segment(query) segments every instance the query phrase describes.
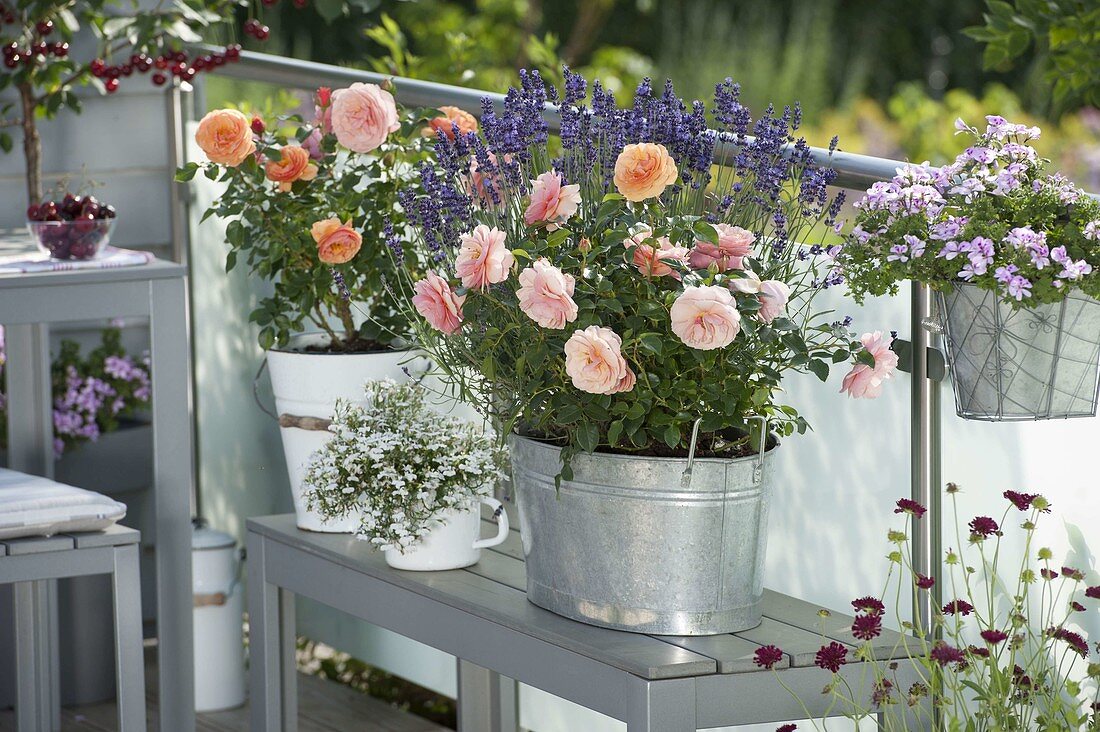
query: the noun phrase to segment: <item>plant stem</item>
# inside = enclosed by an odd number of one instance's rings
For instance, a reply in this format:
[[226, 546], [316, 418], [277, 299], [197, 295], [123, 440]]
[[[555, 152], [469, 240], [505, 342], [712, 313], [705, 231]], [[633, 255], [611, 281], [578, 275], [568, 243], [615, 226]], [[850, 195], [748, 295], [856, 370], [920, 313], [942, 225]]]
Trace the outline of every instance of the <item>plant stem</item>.
[[37, 203], [41, 198], [41, 142], [35, 119], [35, 110], [37, 105], [33, 86], [28, 82], [22, 82], [18, 86], [22, 110], [23, 145], [25, 160], [25, 171], [27, 198], [28, 205]]

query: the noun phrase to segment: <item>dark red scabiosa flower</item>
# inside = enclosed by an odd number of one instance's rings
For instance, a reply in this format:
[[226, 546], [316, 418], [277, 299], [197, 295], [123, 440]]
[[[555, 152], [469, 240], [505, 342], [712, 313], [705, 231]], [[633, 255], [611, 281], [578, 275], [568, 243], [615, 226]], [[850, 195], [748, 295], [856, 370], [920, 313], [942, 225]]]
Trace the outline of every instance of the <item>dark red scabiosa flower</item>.
[[968, 616], [973, 612], [974, 608], [970, 603], [965, 600], [960, 599], [956, 599], [943, 606], [942, 611], [944, 615], [955, 615]]
[[871, 696], [871, 700], [873, 705], [880, 708], [893, 702], [892, 692], [895, 685], [888, 679], [884, 678], [875, 682]]
[[934, 646], [930, 652], [930, 658], [942, 667], [953, 663], [957, 665], [962, 665], [966, 663], [965, 654], [959, 649], [954, 647], [943, 641], [938, 641]]
[[1081, 635], [1077, 633], [1064, 628], [1052, 628], [1048, 629], [1048, 634], [1054, 638], [1063, 641], [1084, 658], [1088, 656], [1088, 647], [1087, 643]]
[[1032, 680], [1019, 665], [1015, 665], [1012, 673], [1014, 685], [1017, 687], [1016, 698], [1027, 698], [1035, 687]]
[[866, 596], [852, 601], [852, 607], [858, 612], [864, 612], [875, 615], [882, 614], [885, 608], [882, 601], [874, 597]]
[[858, 639], [866, 641], [872, 640], [881, 634], [882, 626], [881, 616], [877, 614], [858, 615], [853, 622], [851, 630], [854, 636]]
[[997, 645], [1007, 640], [1008, 634], [1002, 631], [995, 629], [988, 629], [980, 631], [980, 635], [985, 642], [992, 645]]
[[1039, 495], [1035, 494], [1030, 494], [1009, 490], [1003, 492], [1003, 497], [1010, 501], [1015, 507], [1021, 511], [1026, 511], [1030, 509], [1034, 500]]
[[1047, 568], [1041, 568], [1040, 571], [1040, 575], [1046, 580], [1051, 580], [1056, 579], [1059, 575], [1057, 571], [1051, 570]]
[[783, 660], [783, 652], [777, 646], [771, 645], [765, 645], [757, 649], [754, 654], [754, 663], [758, 666], [766, 669], [770, 669]]
[[841, 666], [847, 662], [847, 648], [844, 646], [834, 641], [820, 648], [815, 655], [815, 665], [823, 669], [829, 670], [834, 673], [838, 672]]
[[904, 513], [912, 516], [917, 519], [922, 518], [927, 509], [916, 501], [906, 498], [902, 498], [897, 501], [897, 506], [893, 512], [897, 514]]
[[1094, 586], [1086, 588], [1085, 592], [1085, 596], [1092, 599], [1100, 599], [1100, 586]]
[[1084, 579], [1084, 574], [1082, 571], [1075, 568], [1063, 566], [1061, 570], [1062, 575], [1076, 581], [1080, 581]]
[[1080, 603], [1076, 601], [1071, 601], [1070, 606], [1071, 610], [1078, 612], [1084, 612], [1086, 609], [1086, 607]]
[[994, 519], [984, 516], [977, 516], [968, 524], [971, 531], [971, 540], [977, 540], [995, 534], [999, 531], [999, 527]]
[[918, 588], [926, 590], [931, 589], [935, 584], [935, 580], [933, 577], [929, 577], [919, 573], [916, 573], [915, 583]]
[[788, 723], [782, 725], [776, 729], [776, 732], [794, 732], [798, 729], [796, 724], [792, 723]]
[[971, 644], [966, 650], [967, 654], [975, 657], [988, 658], [992, 655], [988, 648], [980, 648]]

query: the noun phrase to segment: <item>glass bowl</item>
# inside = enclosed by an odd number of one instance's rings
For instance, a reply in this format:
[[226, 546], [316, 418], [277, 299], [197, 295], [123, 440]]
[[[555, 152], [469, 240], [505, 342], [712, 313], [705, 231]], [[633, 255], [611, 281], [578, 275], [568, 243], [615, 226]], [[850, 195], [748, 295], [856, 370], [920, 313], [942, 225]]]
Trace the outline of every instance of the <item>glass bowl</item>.
[[87, 260], [96, 258], [108, 243], [117, 220], [116, 218], [66, 221], [27, 221], [27, 227], [40, 250], [54, 260]]

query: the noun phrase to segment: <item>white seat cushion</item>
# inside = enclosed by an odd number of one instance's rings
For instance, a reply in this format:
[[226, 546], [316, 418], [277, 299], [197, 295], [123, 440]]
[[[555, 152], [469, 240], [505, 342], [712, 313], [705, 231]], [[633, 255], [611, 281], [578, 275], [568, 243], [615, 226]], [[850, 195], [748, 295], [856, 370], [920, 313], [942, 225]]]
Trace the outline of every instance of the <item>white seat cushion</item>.
[[58, 533], [97, 531], [104, 529], [122, 519], [126, 513], [125, 505], [101, 494], [15, 471], [0, 468], [0, 540], [33, 536], [51, 536]]

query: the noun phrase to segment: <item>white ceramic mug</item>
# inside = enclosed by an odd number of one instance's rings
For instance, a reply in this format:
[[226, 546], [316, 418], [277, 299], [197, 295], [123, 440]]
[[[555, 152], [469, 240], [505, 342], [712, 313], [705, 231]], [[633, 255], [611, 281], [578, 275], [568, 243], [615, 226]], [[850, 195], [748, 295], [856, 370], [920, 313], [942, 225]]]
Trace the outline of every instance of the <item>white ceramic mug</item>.
[[435, 571], [457, 569], [473, 565], [479, 560], [481, 549], [499, 545], [506, 540], [510, 528], [507, 515], [498, 499], [484, 496], [478, 500], [496, 510], [498, 518], [498, 529], [496, 537], [480, 539], [481, 524], [480, 509], [478, 505], [463, 510], [451, 509], [441, 515], [445, 523], [436, 526], [415, 545], [408, 548], [402, 553], [395, 549], [384, 549], [386, 563], [397, 569], [419, 571]]

